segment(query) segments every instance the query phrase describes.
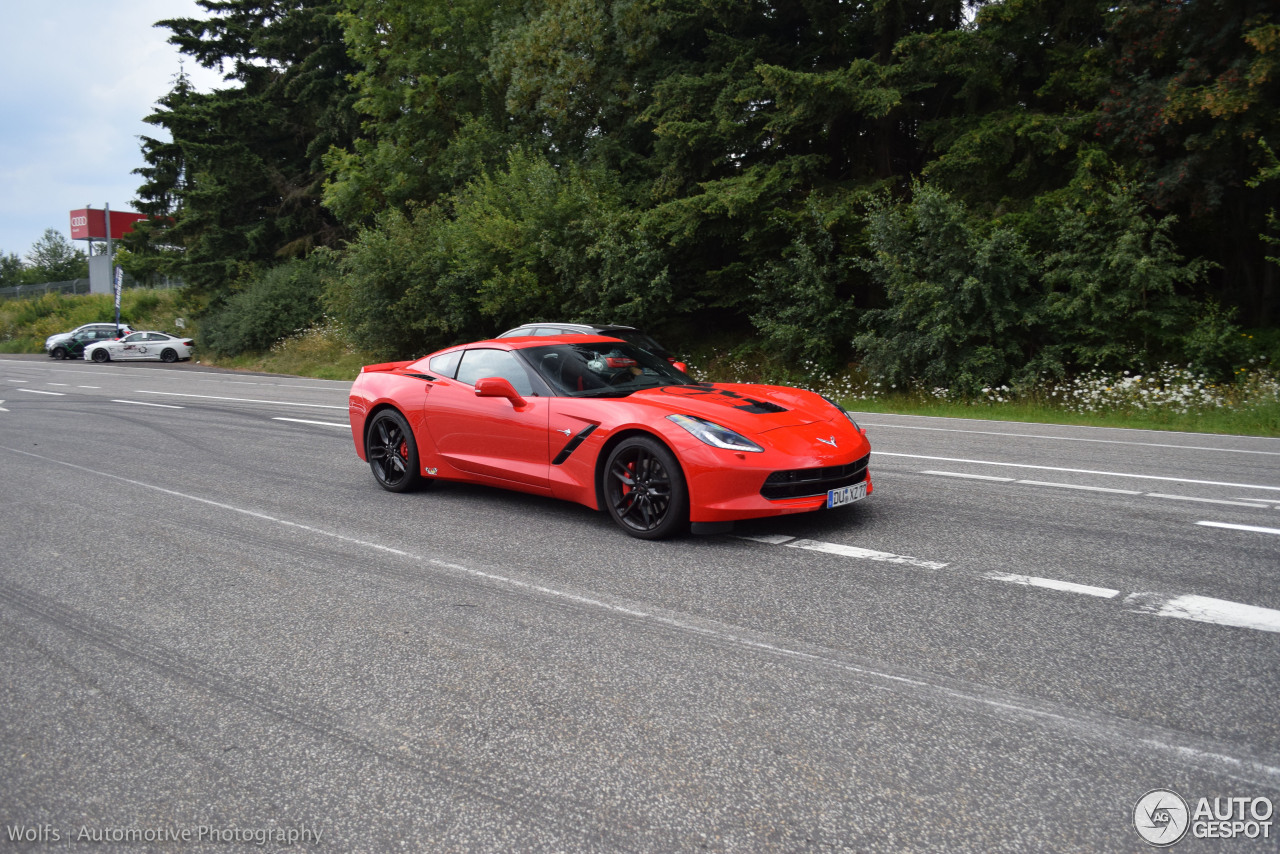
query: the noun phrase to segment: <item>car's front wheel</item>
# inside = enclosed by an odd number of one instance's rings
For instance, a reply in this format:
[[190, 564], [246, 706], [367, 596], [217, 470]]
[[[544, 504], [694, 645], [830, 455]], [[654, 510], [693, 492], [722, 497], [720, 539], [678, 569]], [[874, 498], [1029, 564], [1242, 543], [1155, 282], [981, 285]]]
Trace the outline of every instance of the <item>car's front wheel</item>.
[[669, 449], [657, 440], [642, 436], [636, 436], [620, 442], [609, 455], [603, 474], [603, 492], [607, 510], [616, 523], [632, 536], [643, 539], [662, 539], [684, 530], [689, 521], [689, 507], [687, 487], [679, 463]]
[[383, 488], [393, 492], [405, 492], [416, 488], [421, 482], [418, 452], [413, 434], [404, 418], [399, 412], [387, 409], [374, 416], [367, 429], [366, 438], [366, 455], [375, 478]]
[[110, 360], [109, 353], [104, 349], [98, 349], [92, 352], [92, 361], [99, 363], [104, 363]]
[[55, 347], [51, 353], [52, 358], [56, 360], [63, 360], [67, 358], [67, 351], [62, 347]]

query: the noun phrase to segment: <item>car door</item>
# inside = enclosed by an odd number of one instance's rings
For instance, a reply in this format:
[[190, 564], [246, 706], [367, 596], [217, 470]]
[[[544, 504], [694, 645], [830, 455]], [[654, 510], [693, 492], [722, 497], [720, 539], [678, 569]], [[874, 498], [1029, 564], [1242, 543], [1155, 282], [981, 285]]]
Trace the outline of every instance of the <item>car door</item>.
[[130, 360], [142, 358], [145, 353], [145, 345], [146, 333], [137, 332], [126, 336], [118, 342], [114, 342], [107, 345], [110, 349], [112, 358], [119, 360]]
[[[438, 452], [446, 462], [463, 472], [493, 480], [501, 485], [549, 489], [548, 397], [535, 395], [534, 381], [517, 357], [510, 351], [487, 348], [472, 348], [463, 352], [454, 380], [442, 379], [433, 383], [425, 401], [425, 423]], [[474, 385], [488, 376], [507, 379], [522, 399], [516, 402], [505, 397], [478, 397]]]

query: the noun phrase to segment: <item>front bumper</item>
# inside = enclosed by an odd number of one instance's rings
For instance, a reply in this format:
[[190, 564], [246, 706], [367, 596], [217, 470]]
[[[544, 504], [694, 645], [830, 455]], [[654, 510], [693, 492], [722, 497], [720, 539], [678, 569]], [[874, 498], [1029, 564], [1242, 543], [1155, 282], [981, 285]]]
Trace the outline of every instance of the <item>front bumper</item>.
[[689, 490], [691, 523], [725, 522], [809, 512], [825, 508], [828, 489], [866, 482], [868, 496], [873, 490], [868, 464], [870, 449], [864, 437], [858, 436], [858, 442], [845, 444], [850, 450], [825, 453], [815, 451], [806, 458], [769, 449], [760, 454], [736, 453], [703, 445], [682, 447], [679, 451]]

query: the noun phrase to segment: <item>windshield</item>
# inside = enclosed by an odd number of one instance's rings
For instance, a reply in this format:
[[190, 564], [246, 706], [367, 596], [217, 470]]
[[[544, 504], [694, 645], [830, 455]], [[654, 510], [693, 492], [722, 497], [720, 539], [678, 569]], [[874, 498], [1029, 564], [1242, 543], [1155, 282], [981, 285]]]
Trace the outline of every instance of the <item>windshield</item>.
[[518, 351], [558, 395], [573, 397], [622, 397], [643, 389], [674, 385], [692, 385], [694, 381], [661, 358], [635, 345], [619, 341], [547, 345]]

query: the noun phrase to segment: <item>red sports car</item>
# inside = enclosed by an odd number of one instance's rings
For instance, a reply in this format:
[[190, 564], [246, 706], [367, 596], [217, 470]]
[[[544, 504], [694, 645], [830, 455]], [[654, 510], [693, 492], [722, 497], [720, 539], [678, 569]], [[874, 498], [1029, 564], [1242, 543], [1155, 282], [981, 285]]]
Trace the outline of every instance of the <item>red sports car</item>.
[[504, 338], [451, 347], [417, 360], [365, 366], [350, 392], [350, 421], [356, 450], [383, 488], [399, 493], [435, 480], [471, 482], [566, 499], [607, 512], [630, 536], [658, 540], [690, 527], [696, 534], [728, 530], [733, 521], [844, 506], [861, 499], [873, 491], [868, 469], [870, 447], [863, 430], [837, 405], [813, 392], [783, 386], [698, 383], [663, 359], [626, 342], [601, 336], [570, 335]]

